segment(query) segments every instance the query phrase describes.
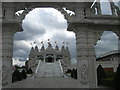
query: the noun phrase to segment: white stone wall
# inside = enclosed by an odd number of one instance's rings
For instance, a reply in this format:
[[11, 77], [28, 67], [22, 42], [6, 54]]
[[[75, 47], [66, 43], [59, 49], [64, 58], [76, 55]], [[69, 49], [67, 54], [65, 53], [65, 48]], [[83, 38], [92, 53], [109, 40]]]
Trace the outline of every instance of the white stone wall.
[[2, 89], [2, 3], [0, 1], [0, 90]]
[[76, 35], [76, 39], [77, 51], [77, 62], [78, 78], [81, 84], [81, 88], [90, 88], [97, 87], [97, 78], [96, 69], [95, 70], [96, 66], [95, 49], [95, 39], [96, 41], [94, 34], [92, 30], [91, 31], [89, 30], [90, 31], [86, 30], [89, 29], [85, 27], [87, 26], [82, 26], [79, 28], [77, 28], [76, 32], [75, 30]]
[[119, 64], [118, 59], [117, 60], [118, 57], [115, 58], [113, 60], [109, 61], [96, 61], [96, 68], [100, 65], [102, 65], [103, 68], [113, 68], [113, 72], [116, 72], [117, 70], [117, 68]]
[[2, 38], [2, 62], [3, 76], [3, 85], [10, 84], [11, 84], [12, 80], [12, 77], [9, 76], [12, 76], [12, 71], [11, 73], [12, 69], [12, 63], [13, 49], [13, 37], [14, 33], [13, 32], [7, 31], [7, 29], [9, 30], [11, 29], [8, 29], [9, 27], [8, 28], [3, 27]]

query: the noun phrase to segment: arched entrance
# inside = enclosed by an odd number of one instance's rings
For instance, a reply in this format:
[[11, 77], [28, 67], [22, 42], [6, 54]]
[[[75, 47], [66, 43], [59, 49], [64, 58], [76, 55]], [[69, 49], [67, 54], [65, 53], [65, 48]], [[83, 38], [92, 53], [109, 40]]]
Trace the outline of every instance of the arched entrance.
[[[114, 74], [117, 70], [117, 68], [119, 64], [119, 53], [120, 55], [118, 48], [119, 47], [118, 44], [118, 37], [114, 32], [110, 31], [104, 31], [102, 35], [101, 34], [101, 38], [97, 43], [95, 48], [96, 50], [96, 62], [97, 74], [98, 86], [103, 85], [104, 85], [104, 81], [102, 79], [112, 78], [111, 80], [111, 82], [113, 78], [114, 80], [114, 77], [113, 72]], [[110, 87], [112, 87], [111, 85]]]
[[45, 62], [50, 63], [54, 62], [54, 57], [52, 56], [48, 56], [45, 58]]
[[[2, 60], [3, 60], [2, 64], [5, 65], [6, 74], [3, 74], [8, 77], [2, 82], [5, 84], [11, 84], [11, 75], [12, 70], [11, 66], [12, 58], [13, 47], [12, 49], [13, 43], [13, 39], [14, 33], [19, 32], [17, 31], [22, 29], [19, 26], [19, 22], [21, 22], [21, 18], [25, 18], [24, 17], [25, 14], [29, 12], [29, 10], [38, 6], [44, 7], [49, 6], [47, 7], [51, 6], [55, 7], [58, 6], [58, 8], [64, 7], [64, 6], [75, 11], [75, 16], [72, 16], [70, 17], [66, 14], [69, 24], [68, 30], [74, 31], [76, 34], [77, 53], [78, 65], [78, 80], [80, 81], [81, 87], [82, 88], [92, 88], [96, 87], [96, 83], [95, 58], [94, 45], [95, 45], [97, 40], [100, 38], [101, 34], [100, 28], [102, 29], [107, 27], [107, 31], [110, 28], [112, 28], [112, 30], [119, 31], [118, 27], [120, 26], [119, 23], [118, 16], [111, 16], [105, 17], [107, 16], [102, 17], [101, 13], [99, 11], [99, 16], [95, 15], [95, 8], [99, 10], [100, 10], [99, 5], [99, 3], [97, 3], [96, 7], [90, 8], [90, 7], [93, 2], [81, 3], [62, 3], [57, 3], [57, 5], [53, 2], [52, 4], [46, 3], [28, 3], [24, 4], [25, 2], [21, 3], [11, 3], [13, 4], [8, 3], [4, 3], [3, 12], [4, 10], [3, 15], [2, 20], [3, 18], [3, 24], [2, 41], [5, 41], [2, 43], [2, 46], [9, 46], [7, 47], [2, 47]], [[21, 8], [23, 9], [25, 8], [25, 11], [22, 16], [24, 16], [22, 17], [13, 17], [15, 16], [14, 13], [16, 10], [20, 10]], [[85, 79], [81, 77], [81, 72], [84, 68], [87, 73], [85, 77]], [[25, 7], [29, 7], [28, 6], [33, 6], [31, 7], [26, 9]], [[8, 20], [6, 24], [5, 20]], [[114, 19], [114, 21], [116, 22], [112, 23]], [[29, 5], [27, 6], [23, 6], [25, 5]], [[113, 17], [117, 17], [117, 19], [115, 18]], [[111, 5], [114, 6], [114, 4]], [[9, 42], [9, 43], [7, 42], [8, 40]], [[71, 5], [71, 4], [72, 4], [72, 8]], [[113, 7], [112, 9], [114, 9]], [[118, 36], [120, 36], [119, 34]], [[20, 6], [22, 7], [19, 7]], [[15, 7], [17, 8], [14, 8]]]

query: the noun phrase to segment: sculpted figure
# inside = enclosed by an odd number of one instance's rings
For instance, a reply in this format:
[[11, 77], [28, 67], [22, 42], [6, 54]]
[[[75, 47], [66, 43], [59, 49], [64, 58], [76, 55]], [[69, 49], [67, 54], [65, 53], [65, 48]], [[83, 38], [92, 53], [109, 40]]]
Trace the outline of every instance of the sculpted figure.
[[81, 83], [86, 84], [88, 83], [88, 69], [86, 65], [84, 65], [86, 64], [82, 65], [80, 72], [81, 78]]

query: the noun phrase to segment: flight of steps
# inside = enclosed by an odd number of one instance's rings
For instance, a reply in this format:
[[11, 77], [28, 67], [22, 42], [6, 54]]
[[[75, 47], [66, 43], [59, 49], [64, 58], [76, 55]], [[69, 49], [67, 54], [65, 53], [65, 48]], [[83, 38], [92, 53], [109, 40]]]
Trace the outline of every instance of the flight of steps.
[[43, 62], [41, 61], [38, 65], [37, 72], [36, 70], [35, 78], [46, 77], [63, 77], [64, 75], [61, 68], [60, 63], [61, 62], [57, 61], [53, 63], [49, 63]]

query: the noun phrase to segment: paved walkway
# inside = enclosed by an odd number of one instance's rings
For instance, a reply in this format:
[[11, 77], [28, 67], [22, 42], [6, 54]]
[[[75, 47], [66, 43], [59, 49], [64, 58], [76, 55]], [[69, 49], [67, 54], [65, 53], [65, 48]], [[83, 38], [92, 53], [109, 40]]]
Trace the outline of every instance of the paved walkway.
[[[80, 88], [80, 84], [79, 84], [78, 80], [69, 78], [26, 78], [28, 79], [24, 79], [24, 80], [13, 83], [11, 88]], [[112, 90], [110, 88], [102, 87], [97, 87], [99, 88], [105, 88], [102, 90], [106, 89], [104, 90]], [[95, 89], [98, 90], [97, 88]]]
[[28, 79], [16, 82], [12, 84], [12, 88], [81, 88], [78, 86], [80, 86], [78, 82], [78, 80], [66, 78], [38, 78], [40, 79], [36, 78], [28, 78]]

